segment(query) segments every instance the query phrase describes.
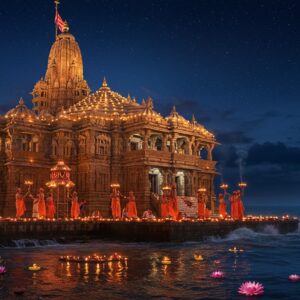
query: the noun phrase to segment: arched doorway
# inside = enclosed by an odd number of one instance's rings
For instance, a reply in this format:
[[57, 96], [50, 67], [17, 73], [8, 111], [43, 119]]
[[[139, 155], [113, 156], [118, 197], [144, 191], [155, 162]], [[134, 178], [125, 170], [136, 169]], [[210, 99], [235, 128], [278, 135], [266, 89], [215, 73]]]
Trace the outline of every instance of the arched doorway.
[[150, 190], [151, 193], [160, 194], [161, 190], [161, 186], [163, 182], [163, 177], [159, 169], [157, 168], [151, 168], [149, 172]]

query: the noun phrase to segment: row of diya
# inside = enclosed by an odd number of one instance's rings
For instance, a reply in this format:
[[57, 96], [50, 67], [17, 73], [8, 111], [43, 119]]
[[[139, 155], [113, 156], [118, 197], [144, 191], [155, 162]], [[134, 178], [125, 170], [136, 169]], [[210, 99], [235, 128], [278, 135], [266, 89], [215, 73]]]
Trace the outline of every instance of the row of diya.
[[[20, 218], [20, 219], [8, 217], [9, 218], [4, 218], [0, 216], [0, 221], [21, 222], [19, 221], [25, 222], [48, 221], [52, 222], [61, 221], [81, 221], [86, 222], [90, 221], [111, 222], [165, 222], [169, 221], [181, 223], [182, 222], [217, 222], [222, 221], [222, 222], [226, 221], [231, 222], [236, 221], [229, 217], [222, 218], [218, 217], [212, 217], [203, 219], [184, 218], [180, 220], [174, 220], [171, 218], [165, 218], [145, 219], [137, 218], [115, 219], [111, 218], [91, 217], [86, 217], [74, 219], [70, 218], [57, 218], [59, 219], [51, 218], [53, 219], [47, 218], [40, 219], [34, 218]], [[249, 221], [266, 221], [287, 220], [297, 220], [298, 218], [287, 215], [279, 217], [280, 216], [254, 216], [250, 215], [238, 221], [248, 222]]]
[[124, 262], [126, 263], [128, 259], [127, 257], [119, 255], [118, 253], [114, 253], [113, 255], [108, 256], [108, 257], [104, 255], [102, 256], [94, 254], [95, 255], [87, 256], [69, 256], [71, 255], [64, 256], [60, 256], [59, 259], [60, 261], [65, 262], [85, 263], [100, 263], [119, 262]]

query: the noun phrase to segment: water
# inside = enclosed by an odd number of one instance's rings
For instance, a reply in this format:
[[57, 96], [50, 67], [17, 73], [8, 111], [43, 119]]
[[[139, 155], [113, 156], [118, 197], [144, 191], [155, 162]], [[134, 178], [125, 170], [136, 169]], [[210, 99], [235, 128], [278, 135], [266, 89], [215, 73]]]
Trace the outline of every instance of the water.
[[[172, 243], [168, 244], [148, 243], [113, 243], [97, 241], [85, 244], [60, 245], [50, 241], [47, 247], [44, 243], [36, 242], [32, 244], [19, 240], [14, 247], [0, 249], [0, 254], [6, 261], [8, 273], [0, 278], [0, 299], [15, 299], [14, 293], [15, 289], [24, 289], [24, 295], [16, 298], [23, 299], [87, 299], [239, 299], [249, 299], [238, 294], [237, 290], [241, 283], [247, 280], [254, 280], [263, 283], [265, 287], [264, 296], [251, 299], [300, 299], [300, 282], [290, 282], [287, 277], [291, 274], [300, 273], [300, 232], [284, 235], [280, 235], [273, 227], [269, 227], [259, 234], [245, 228], [236, 230], [224, 239], [210, 238], [208, 242]], [[129, 258], [127, 265], [121, 263], [101, 264], [84, 264], [62, 263], [57, 260], [60, 255], [87, 255], [95, 253], [108, 255], [117, 252]], [[167, 267], [157, 264], [157, 259], [165, 255], [169, 256], [173, 263]], [[27, 271], [26, 266], [36, 263], [44, 267], [42, 271], [35, 273]], [[216, 270], [225, 271], [225, 278], [220, 280], [210, 278], [210, 273]], [[243, 248], [244, 252], [237, 254], [230, 253], [227, 249], [234, 246]], [[201, 263], [193, 260], [193, 253], [201, 253], [205, 259]], [[284, 213], [300, 215], [300, 209], [292, 208]], [[220, 264], [213, 263], [220, 259]]]

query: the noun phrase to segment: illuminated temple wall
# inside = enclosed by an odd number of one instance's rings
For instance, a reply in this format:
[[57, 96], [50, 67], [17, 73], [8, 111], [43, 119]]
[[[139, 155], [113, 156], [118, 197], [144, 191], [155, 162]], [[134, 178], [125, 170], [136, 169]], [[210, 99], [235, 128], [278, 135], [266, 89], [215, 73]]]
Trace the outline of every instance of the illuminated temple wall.
[[[49, 179], [49, 169], [62, 159], [72, 169], [71, 178], [75, 183], [75, 189], [79, 194], [79, 199], [88, 201], [88, 212], [100, 210], [104, 216], [108, 216], [110, 208], [110, 183], [120, 183], [122, 195], [127, 196], [129, 191], [135, 192], [139, 215], [147, 208], [156, 209], [153, 201], [161, 196], [161, 190], [164, 185], [176, 184], [179, 196], [196, 196], [198, 188], [206, 186], [208, 206], [214, 210], [215, 200], [213, 181], [216, 174], [215, 161], [213, 161], [212, 152], [217, 143], [213, 135], [194, 119], [188, 121], [173, 109], [167, 118], [154, 111], [153, 102], [151, 98], [139, 103], [129, 96], [126, 98], [111, 90], [105, 79], [100, 88], [94, 94], [89, 94], [89, 88], [83, 76], [83, 67], [80, 49], [74, 37], [67, 32], [59, 35], [51, 49], [45, 78], [38, 81], [33, 90], [33, 109], [28, 108], [21, 98], [17, 105], [0, 118], [0, 215], [15, 215], [15, 194], [17, 186], [27, 191], [24, 181], [29, 179], [33, 181], [32, 193], [37, 193], [39, 187], [46, 188], [45, 184]], [[32, 201], [27, 198], [28, 217], [31, 213]]]

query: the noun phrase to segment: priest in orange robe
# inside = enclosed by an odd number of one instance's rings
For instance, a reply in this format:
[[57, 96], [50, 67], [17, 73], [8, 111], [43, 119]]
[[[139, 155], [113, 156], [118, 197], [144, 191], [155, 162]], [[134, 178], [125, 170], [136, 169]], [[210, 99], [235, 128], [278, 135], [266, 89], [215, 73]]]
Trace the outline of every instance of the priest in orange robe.
[[237, 220], [239, 219], [238, 204], [238, 200], [237, 191], [234, 191], [230, 198], [231, 206], [231, 215], [232, 219]]
[[178, 202], [176, 190], [176, 184], [172, 185], [171, 194], [170, 192], [170, 197], [168, 205], [169, 215], [174, 219], [172, 220], [177, 220], [178, 216]]
[[26, 208], [24, 198], [26, 197], [27, 193], [26, 193], [24, 197], [23, 197], [22, 193], [21, 188], [18, 188], [15, 195], [16, 199], [16, 218], [20, 218], [25, 214]]
[[49, 193], [47, 199], [47, 204], [46, 202], [47, 208], [47, 218], [49, 218], [53, 219], [55, 215], [56, 211], [55, 205], [54, 203], [53, 194], [51, 193]]
[[206, 212], [206, 205], [205, 196], [203, 192], [199, 191], [198, 192], [198, 217], [199, 219], [203, 219], [205, 218], [207, 213]]
[[114, 187], [111, 196], [111, 203], [112, 217], [115, 219], [120, 219], [121, 217], [121, 210], [120, 199], [120, 195], [119, 191], [115, 188]]
[[75, 190], [72, 194], [71, 203], [72, 201], [71, 208], [71, 218], [75, 219], [79, 217], [80, 213], [80, 208], [78, 200], [78, 195], [76, 191]]
[[169, 189], [164, 188], [163, 191], [163, 193], [161, 203], [161, 216], [162, 218], [166, 218], [169, 217]]
[[226, 209], [226, 204], [224, 198], [224, 194], [220, 193], [219, 196], [219, 214], [221, 218], [225, 218], [227, 214]]
[[241, 192], [239, 189], [237, 192], [237, 217], [240, 221], [241, 220], [244, 218], [245, 212], [243, 203], [242, 198]]
[[137, 211], [135, 197], [133, 192], [131, 190], [129, 193], [129, 199], [127, 205], [126, 204], [127, 216], [129, 218], [137, 218]]
[[38, 198], [38, 212], [39, 218], [46, 218], [46, 207], [45, 200], [44, 189], [42, 188], [39, 189]]

